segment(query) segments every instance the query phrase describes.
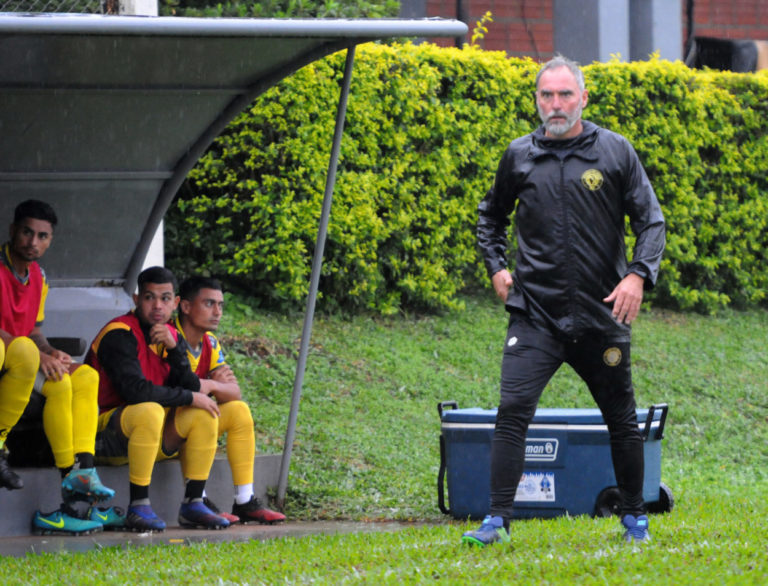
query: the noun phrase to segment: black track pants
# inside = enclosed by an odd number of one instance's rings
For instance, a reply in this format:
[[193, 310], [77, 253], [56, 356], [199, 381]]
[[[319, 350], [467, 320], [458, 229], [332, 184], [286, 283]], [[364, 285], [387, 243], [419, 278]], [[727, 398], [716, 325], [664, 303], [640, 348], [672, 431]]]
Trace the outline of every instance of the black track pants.
[[616, 342], [599, 336], [589, 337], [573, 342], [563, 342], [556, 339], [549, 333], [533, 326], [524, 315], [515, 313], [511, 318], [504, 349], [501, 378], [501, 395], [491, 452], [491, 515], [508, 518], [512, 516], [514, 498], [524, 467], [526, 432], [535, 412], [542, 391], [562, 363], [568, 363], [586, 383], [609, 429], [613, 467], [622, 498], [622, 514], [640, 514], [644, 508], [642, 494], [644, 470], [643, 441], [637, 425], [635, 400], [631, 381], [630, 342]]

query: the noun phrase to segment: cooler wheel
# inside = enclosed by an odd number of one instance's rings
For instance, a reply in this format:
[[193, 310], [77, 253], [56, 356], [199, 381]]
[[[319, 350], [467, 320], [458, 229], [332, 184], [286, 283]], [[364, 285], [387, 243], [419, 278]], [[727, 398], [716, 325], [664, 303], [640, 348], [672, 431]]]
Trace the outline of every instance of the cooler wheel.
[[621, 508], [621, 496], [618, 487], [609, 487], [602, 490], [598, 496], [595, 507], [594, 516], [599, 517], [608, 517], [616, 515], [619, 515]]
[[673, 494], [670, 488], [662, 482], [660, 482], [659, 493], [659, 500], [656, 502], [648, 503], [648, 509], [649, 513], [668, 513], [674, 508], [674, 501]]

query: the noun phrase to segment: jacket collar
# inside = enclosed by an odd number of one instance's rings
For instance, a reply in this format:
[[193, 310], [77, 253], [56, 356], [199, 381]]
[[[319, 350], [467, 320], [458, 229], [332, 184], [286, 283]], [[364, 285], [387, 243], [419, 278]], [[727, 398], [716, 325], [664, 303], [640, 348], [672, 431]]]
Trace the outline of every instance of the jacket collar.
[[598, 137], [599, 126], [586, 120], [582, 120], [583, 131], [575, 137], [566, 140], [549, 138], [545, 136], [545, 130], [543, 124], [531, 134], [531, 145], [528, 157], [532, 159], [547, 155], [555, 155], [561, 158], [572, 155], [588, 160], [598, 159], [596, 155], [591, 151]]

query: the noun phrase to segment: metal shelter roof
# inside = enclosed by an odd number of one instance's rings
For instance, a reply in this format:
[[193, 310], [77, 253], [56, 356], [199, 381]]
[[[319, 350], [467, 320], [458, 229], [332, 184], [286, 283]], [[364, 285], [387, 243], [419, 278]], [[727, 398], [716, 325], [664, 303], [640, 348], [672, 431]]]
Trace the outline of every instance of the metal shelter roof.
[[[347, 59], [337, 116], [295, 379], [278, 489], [278, 504], [283, 505], [312, 323], [356, 44], [393, 37], [457, 37], [468, 32], [465, 23], [447, 20], [308, 20], [204, 19], [83, 15], [34, 15], [0, 14], [0, 200], [0, 225], [10, 225], [15, 204], [31, 197], [51, 202], [60, 218], [55, 244], [43, 259], [52, 288], [79, 288], [75, 297], [82, 296], [82, 288], [121, 287], [125, 294], [132, 293], [152, 239], [185, 176], [225, 126], [263, 92], [304, 65], [345, 48]], [[96, 334], [72, 316], [65, 323], [70, 335], [91, 339]]]
[[454, 36], [467, 29], [462, 22], [433, 20], [342, 20], [208, 19], [79, 15], [36, 15], [0, 14], [0, 191], [5, 200], [0, 225], [17, 202], [32, 197], [50, 201], [64, 218], [45, 263], [52, 286], [88, 286], [105, 282], [123, 284], [130, 293], [155, 231], [188, 171], [223, 128], [259, 94], [308, 63], [357, 44], [390, 37]]

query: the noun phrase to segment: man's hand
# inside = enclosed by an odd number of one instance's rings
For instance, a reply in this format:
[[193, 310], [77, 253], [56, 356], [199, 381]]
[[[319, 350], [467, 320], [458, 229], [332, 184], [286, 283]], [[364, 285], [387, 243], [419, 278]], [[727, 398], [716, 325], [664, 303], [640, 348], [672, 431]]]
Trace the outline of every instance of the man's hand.
[[219, 408], [216, 401], [202, 392], [193, 392], [193, 400], [191, 406], [207, 411], [214, 417], [218, 417], [220, 414]]
[[504, 302], [506, 302], [509, 290], [513, 284], [513, 280], [511, 275], [508, 270], [502, 269], [494, 274], [492, 277], [492, 283], [497, 296]]
[[154, 344], [161, 344], [165, 346], [165, 348], [169, 350], [175, 348], [176, 342], [168, 327], [164, 324], [156, 324], [151, 327], [149, 331], [151, 342]]
[[609, 296], [603, 299], [604, 302], [609, 303], [613, 302], [612, 316], [620, 323], [631, 324], [636, 318], [639, 312], [643, 297], [644, 278], [634, 273], [630, 273], [623, 279], [622, 279]]
[[64, 375], [69, 373], [72, 362], [71, 356], [64, 352], [54, 349], [48, 354], [40, 352], [40, 368], [47, 380], [56, 381], [60, 381]]
[[212, 380], [223, 383], [233, 383], [237, 384], [237, 380], [231, 368], [227, 363], [223, 365], [218, 367], [214, 370], [210, 372], [209, 376]]

